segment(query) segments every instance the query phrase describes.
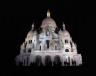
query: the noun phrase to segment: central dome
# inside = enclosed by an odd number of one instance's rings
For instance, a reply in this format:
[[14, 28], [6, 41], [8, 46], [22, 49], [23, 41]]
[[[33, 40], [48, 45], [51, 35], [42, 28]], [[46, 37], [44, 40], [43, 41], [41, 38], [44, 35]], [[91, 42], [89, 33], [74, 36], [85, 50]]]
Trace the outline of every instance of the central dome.
[[41, 28], [52, 27], [52, 28], [56, 28], [57, 26], [55, 20], [50, 17], [50, 13], [51, 12], [47, 11], [47, 18], [45, 18], [42, 22]]
[[57, 28], [56, 23], [52, 18], [48, 17], [46, 18], [42, 21], [42, 23], [41, 28], [45, 28], [49, 26], [50, 27], [56, 28], [56, 26]]

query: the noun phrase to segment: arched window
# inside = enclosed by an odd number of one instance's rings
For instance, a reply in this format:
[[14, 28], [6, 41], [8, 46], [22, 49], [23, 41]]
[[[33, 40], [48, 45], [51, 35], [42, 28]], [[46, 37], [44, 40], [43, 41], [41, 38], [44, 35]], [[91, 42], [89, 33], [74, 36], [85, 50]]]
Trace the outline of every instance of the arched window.
[[40, 46], [40, 51], [41, 49], [41, 44]]
[[70, 42], [71, 48], [72, 46], [72, 42]]
[[30, 50], [29, 48], [28, 53], [31, 53], [31, 49]]
[[32, 40], [29, 40], [29, 44], [32, 43]]
[[65, 49], [65, 52], [69, 52], [69, 49]]
[[49, 32], [47, 30], [46, 35], [47, 36], [49, 36]]
[[49, 48], [49, 40], [46, 40], [47, 48]]
[[68, 40], [65, 40], [65, 43], [68, 43]]
[[23, 43], [25, 44], [24, 46], [26, 49], [27, 42]]

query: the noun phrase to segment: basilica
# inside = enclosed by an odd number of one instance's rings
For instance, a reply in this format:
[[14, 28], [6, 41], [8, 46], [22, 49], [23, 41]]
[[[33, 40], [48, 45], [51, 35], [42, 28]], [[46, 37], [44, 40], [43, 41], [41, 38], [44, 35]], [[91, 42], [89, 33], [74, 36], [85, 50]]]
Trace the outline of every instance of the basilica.
[[58, 65], [60, 64], [62, 66], [78, 66], [82, 65], [82, 58], [81, 54], [78, 54], [76, 43], [73, 42], [72, 37], [71, 37], [69, 32], [67, 31], [64, 22], [62, 25], [63, 28], [57, 31], [56, 32], [56, 28], [58, 28], [56, 23], [54, 19], [52, 18], [51, 17], [49, 9], [47, 12], [47, 17], [45, 19], [44, 18], [40, 27], [41, 29], [39, 33], [38, 34], [37, 30], [34, 30], [34, 26], [36, 25], [32, 24], [32, 28], [31, 29], [28, 33], [26, 37], [24, 42], [22, 44], [20, 48], [20, 54], [16, 56], [15, 61], [16, 61], [16, 65], [29, 66], [31, 66], [33, 64], [37, 64], [38, 66], [42, 65], [45, 66], [50, 64], [51, 66], [55, 66], [56, 64]]

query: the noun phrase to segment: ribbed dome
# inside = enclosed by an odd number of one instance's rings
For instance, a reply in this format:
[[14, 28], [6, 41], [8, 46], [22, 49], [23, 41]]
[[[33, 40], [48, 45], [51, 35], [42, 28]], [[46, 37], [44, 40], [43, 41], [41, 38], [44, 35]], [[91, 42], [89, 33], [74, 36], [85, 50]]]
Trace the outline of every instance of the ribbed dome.
[[66, 29], [63, 33], [65, 37], [66, 37], [70, 36], [69, 32], [68, 32]]
[[42, 23], [41, 28], [45, 28], [49, 26], [53, 27], [54, 28], [58, 27], [57, 26], [56, 23], [52, 18], [48, 17], [46, 18], [42, 21]]
[[33, 36], [33, 31], [29, 31], [27, 35], [27, 38], [29, 38]]

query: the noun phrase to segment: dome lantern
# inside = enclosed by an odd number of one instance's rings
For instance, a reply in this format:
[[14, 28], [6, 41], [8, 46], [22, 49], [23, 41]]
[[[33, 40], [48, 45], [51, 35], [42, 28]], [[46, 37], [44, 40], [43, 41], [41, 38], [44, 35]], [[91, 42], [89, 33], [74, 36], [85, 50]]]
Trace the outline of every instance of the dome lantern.
[[33, 22], [32, 27], [31, 29], [34, 30], [34, 24]]
[[66, 28], [64, 22], [63, 23], [62, 27], [63, 25], [63, 31], [67, 29]]
[[50, 17], [50, 11], [48, 9], [47, 13], [47, 17]]

